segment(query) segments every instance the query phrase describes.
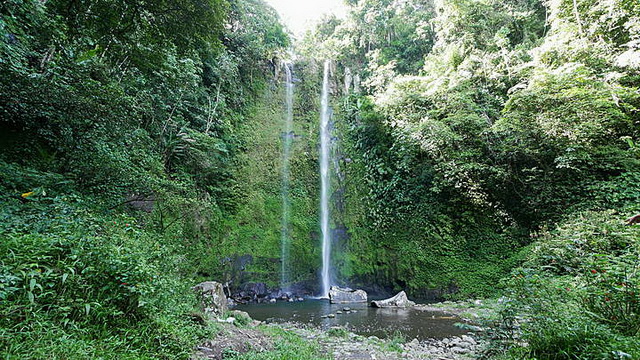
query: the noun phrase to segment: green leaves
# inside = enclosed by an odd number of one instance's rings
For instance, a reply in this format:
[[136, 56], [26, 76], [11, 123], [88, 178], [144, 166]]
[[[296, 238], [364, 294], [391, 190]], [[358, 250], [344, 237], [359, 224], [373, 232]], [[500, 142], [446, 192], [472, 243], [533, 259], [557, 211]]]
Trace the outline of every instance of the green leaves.
[[[86, 1], [53, 0], [43, 1], [8, 0], [0, 4], [0, 99], [0, 146], [0, 302], [0, 347], [10, 356], [38, 358], [186, 358], [204, 329], [183, 317], [195, 308], [189, 287], [196, 273], [210, 272], [216, 260], [210, 254], [224, 218], [234, 211], [240, 196], [233, 178], [237, 155], [245, 140], [237, 134], [249, 106], [271, 72], [271, 65], [290, 41], [274, 11], [260, 0], [163, 0], [151, 2], [90, 0]], [[128, 206], [136, 196], [150, 202], [143, 213]]]
[[[611, 211], [574, 213], [551, 232], [542, 234], [541, 238], [533, 244], [523, 268], [515, 270], [507, 281], [507, 299], [501, 312], [503, 323], [520, 324], [509, 329], [511, 355], [515, 357], [601, 359], [619, 351], [637, 356], [638, 313], [638, 278], [639, 258], [637, 242], [639, 228], [624, 225], [621, 214]], [[528, 343], [526, 347], [519, 345], [524, 341]]]

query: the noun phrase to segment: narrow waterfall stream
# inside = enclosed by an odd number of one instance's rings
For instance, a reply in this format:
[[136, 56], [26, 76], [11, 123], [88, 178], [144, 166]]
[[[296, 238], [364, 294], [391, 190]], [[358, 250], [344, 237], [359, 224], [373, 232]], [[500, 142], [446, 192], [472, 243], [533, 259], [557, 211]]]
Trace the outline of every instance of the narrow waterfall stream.
[[281, 232], [281, 274], [280, 285], [281, 289], [285, 289], [289, 286], [290, 278], [289, 274], [290, 268], [290, 261], [289, 257], [290, 249], [290, 174], [290, 164], [291, 148], [294, 136], [293, 129], [293, 98], [294, 88], [292, 72], [293, 64], [284, 64], [286, 79], [286, 102], [285, 123], [283, 136], [282, 179], [281, 183], [282, 209]]
[[320, 137], [321, 141], [320, 164], [321, 188], [321, 221], [322, 243], [322, 270], [321, 274], [322, 286], [322, 297], [328, 297], [331, 279], [331, 264], [330, 259], [331, 245], [330, 222], [329, 200], [330, 184], [330, 147], [331, 137], [330, 120], [331, 116], [329, 104], [329, 67], [330, 63], [327, 59], [324, 64], [323, 87], [322, 87], [321, 110]]

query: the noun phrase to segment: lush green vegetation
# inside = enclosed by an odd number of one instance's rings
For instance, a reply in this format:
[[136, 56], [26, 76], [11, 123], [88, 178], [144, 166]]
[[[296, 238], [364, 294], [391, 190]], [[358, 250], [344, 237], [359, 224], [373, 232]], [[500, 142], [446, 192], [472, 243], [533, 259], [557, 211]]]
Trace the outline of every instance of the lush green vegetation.
[[[640, 340], [638, 336], [639, 292], [639, 228], [621, 225], [614, 211], [587, 211], [578, 213], [558, 226], [555, 230], [542, 234], [541, 239], [528, 248], [528, 260], [505, 281], [508, 290], [505, 295], [495, 336], [497, 341], [487, 355], [493, 356], [507, 352], [513, 357], [547, 359], [606, 359], [637, 358], [640, 354]], [[527, 347], [513, 346], [524, 340], [528, 343]]]
[[0, 4], [0, 191], [0, 351], [5, 359], [80, 358], [187, 358], [198, 341], [214, 334], [215, 327], [199, 322], [198, 305], [190, 289], [198, 280], [221, 274], [219, 253], [214, 246], [222, 237], [225, 221], [240, 208], [241, 188], [233, 176], [248, 139], [240, 133], [246, 121], [256, 115], [256, 108], [273, 78], [273, 70], [289, 40], [274, 11], [259, 0], [166, 1], [146, 3], [131, 1], [9, 1]]
[[498, 347], [487, 354], [490, 358], [508, 352], [510, 357], [545, 359], [634, 358], [638, 356], [637, 302], [638, 232], [623, 221], [640, 210], [640, 164], [637, 145], [640, 127], [640, 30], [638, 2], [620, 0], [497, 1], [485, 0], [392, 2], [381, 0], [355, 0], [348, 19], [329, 18], [308, 36], [300, 51], [335, 58], [338, 78], [356, 73], [362, 79], [361, 86], [343, 90], [336, 102], [341, 163], [346, 206], [340, 220], [351, 234], [340, 267], [342, 277], [367, 284], [374, 283], [420, 294], [451, 297], [504, 296], [501, 327], [496, 336]]
[[[408, 291], [411, 295], [438, 298], [501, 297], [500, 319], [487, 357], [554, 359], [640, 358], [639, 232], [623, 223], [640, 209], [640, 5], [636, 0], [350, 0], [347, 19], [327, 18], [295, 46], [298, 52], [291, 190], [291, 281], [315, 280], [319, 266], [317, 215], [317, 113], [322, 61], [333, 59], [331, 82], [335, 125], [334, 227], [339, 239], [334, 256], [341, 281]], [[0, 349], [5, 358], [187, 358], [198, 341], [215, 333], [215, 326], [203, 322], [190, 287], [202, 279], [278, 284], [281, 225], [281, 147], [284, 101], [281, 63], [291, 42], [273, 10], [260, 0], [166, 0], [150, 3], [132, 1], [10, 0], [0, 4], [0, 336]], [[317, 348], [286, 332], [273, 352], [237, 358], [302, 358], [319, 356]]]

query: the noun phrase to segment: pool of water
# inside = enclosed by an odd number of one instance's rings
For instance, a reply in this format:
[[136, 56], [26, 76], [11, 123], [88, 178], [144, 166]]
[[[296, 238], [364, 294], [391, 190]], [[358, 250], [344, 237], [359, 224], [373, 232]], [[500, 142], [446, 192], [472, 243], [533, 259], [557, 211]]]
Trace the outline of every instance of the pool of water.
[[[408, 340], [416, 338], [420, 340], [431, 338], [438, 339], [465, 334], [467, 331], [455, 326], [456, 323], [462, 323], [461, 319], [442, 312], [437, 312], [418, 310], [411, 308], [386, 309], [372, 308], [365, 304], [331, 304], [325, 299], [308, 299], [302, 302], [286, 302], [239, 305], [235, 309], [245, 311], [254, 319], [270, 323], [289, 322], [294, 322], [319, 326], [324, 329], [336, 326], [344, 327], [357, 334], [365, 336], [376, 336], [382, 338], [393, 336], [396, 332], [400, 332]], [[346, 306], [357, 312], [337, 314], [337, 311], [342, 311]], [[322, 315], [335, 314], [335, 318], [323, 318]]]

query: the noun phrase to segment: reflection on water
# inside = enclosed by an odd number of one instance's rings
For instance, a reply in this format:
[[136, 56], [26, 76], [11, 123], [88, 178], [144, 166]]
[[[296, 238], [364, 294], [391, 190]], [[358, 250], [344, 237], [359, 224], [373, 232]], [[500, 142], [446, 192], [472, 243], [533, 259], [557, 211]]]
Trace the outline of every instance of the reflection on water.
[[[261, 304], [240, 305], [236, 309], [248, 312], [253, 319], [269, 322], [293, 322], [317, 325], [325, 329], [335, 326], [342, 326], [357, 334], [368, 336], [372, 335], [383, 338], [391, 336], [399, 330], [407, 339], [417, 338], [420, 340], [430, 338], [442, 338], [461, 335], [467, 332], [453, 325], [462, 321], [457, 318], [441, 312], [433, 312], [410, 309], [395, 309], [391, 308], [381, 309], [368, 307], [367, 304], [330, 304], [328, 300], [314, 300], [310, 299], [303, 302], [288, 303], [284, 302]], [[356, 311], [337, 315], [337, 311], [342, 311], [346, 307]], [[323, 318], [322, 315], [335, 314], [335, 318]]]

